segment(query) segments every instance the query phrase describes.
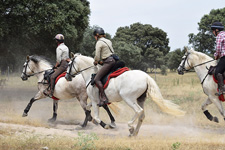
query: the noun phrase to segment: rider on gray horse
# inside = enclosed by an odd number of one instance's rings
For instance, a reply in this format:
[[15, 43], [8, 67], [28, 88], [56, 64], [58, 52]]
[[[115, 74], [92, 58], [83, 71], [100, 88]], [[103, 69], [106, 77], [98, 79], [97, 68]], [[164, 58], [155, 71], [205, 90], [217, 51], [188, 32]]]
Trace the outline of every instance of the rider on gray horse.
[[52, 68], [56, 71], [51, 75], [50, 82], [50, 89], [46, 89], [44, 92], [44, 94], [50, 97], [52, 97], [54, 92], [55, 82], [56, 78], [61, 74], [66, 71], [67, 67], [68, 67], [68, 63], [70, 60], [69, 55], [69, 51], [68, 47], [64, 44], [64, 36], [61, 34], [57, 34], [54, 39], [55, 39], [58, 46], [57, 45], [56, 52], [56, 63], [54, 67]]
[[96, 28], [94, 31], [93, 35], [94, 35], [96, 42], [94, 62], [94, 65], [100, 64], [103, 65], [102, 67], [97, 73], [94, 79], [95, 83], [99, 90], [99, 95], [100, 101], [99, 106], [103, 106], [103, 105], [108, 103], [108, 99], [106, 95], [105, 94], [102, 82], [101, 81], [102, 77], [104, 77], [110, 70], [115, 64], [116, 61], [115, 60], [112, 56], [112, 55], [114, 52], [111, 41], [105, 38], [105, 33], [103, 29], [101, 28]]
[[216, 92], [216, 95], [220, 95], [225, 94], [225, 91], [223, 74], [225, 70], [225, 32], [223, 31], [224, 27], [221, 22], [215, 22], [211, 25], [211, 29], [213, 33], [216, 37], [216, 52], [214, 54], [215, 60], [220, 59], [216, 67], [215, 75], [217, 78], [218, 82], [218, 86], [219, 90], [217, 94]]

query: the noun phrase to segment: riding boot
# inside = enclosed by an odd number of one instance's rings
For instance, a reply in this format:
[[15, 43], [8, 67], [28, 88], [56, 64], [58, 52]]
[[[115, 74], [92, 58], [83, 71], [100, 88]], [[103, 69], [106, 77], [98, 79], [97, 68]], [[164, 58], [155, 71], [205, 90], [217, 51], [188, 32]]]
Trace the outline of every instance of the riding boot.
[[225, 94], [225, 90], [224, 83], [223, 75], [219, 73], [217, 74], [218, 86], [218, 93], [215, 94], [218, 96], [219, 96], [223, 94]]
[[99, 97], [100, 101], [98, 105], [99, 107], [103, 106], [103, 105], [108, 103], [108, 99], [104, 91], [103, 84], [102, 85], [101, 81], [97, 81], [96, 84], [97, 88], [98, 86], [99, 92]]

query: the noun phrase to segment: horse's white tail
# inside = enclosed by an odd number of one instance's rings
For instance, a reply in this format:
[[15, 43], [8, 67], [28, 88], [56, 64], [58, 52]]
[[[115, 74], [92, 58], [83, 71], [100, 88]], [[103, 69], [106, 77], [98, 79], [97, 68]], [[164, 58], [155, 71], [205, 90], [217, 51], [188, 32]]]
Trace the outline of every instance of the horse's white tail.
[[111, 110], [117, 115], [118, 115], [121, 109], [120, 108], [117, 104], [118, 103], [110, 103], [112, 104], [108, 105]]
[[154, 80], [149, 76], [148, 77], [148, 89], [147, 93], [149, 97], [150, 96], [153, 101], [159, 106], [162, 111], [172, 115], [179, 116], [184, 116], [185, 112], [180, 109], [179, 110], [179, 106], [173, 103], [169, 100], [167, 100], [163, 99], [162, 95], [158, 86]]

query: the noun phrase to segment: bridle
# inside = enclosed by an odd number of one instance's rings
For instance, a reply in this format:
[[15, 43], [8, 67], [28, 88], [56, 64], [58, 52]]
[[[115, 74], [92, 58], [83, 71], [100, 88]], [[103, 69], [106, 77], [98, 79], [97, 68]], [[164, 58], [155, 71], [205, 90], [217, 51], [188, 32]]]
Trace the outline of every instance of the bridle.
[[[70, 64], [69, 62], [69, 72], [66, 73], [66, 75], [70, 77], [74, 77], [79, 74], [86, 70], [87, 70], [91, 68], [95, 67], [96, 66], [91, 66], [86, 68], [79, 71], [78, 71], [74, 65], [75, 60], [77, 56], [75, 56], [72, 60]], [[72, 74], [71, 75], [72, 66], [76, 72], [77, 73]]]
[[[25, 70], [21, 73], [27, 78], [28, 78], [37, 74], [39, 74], [45, 72], [46, 70], [45, 70], [38, 72], [35, 73], [33, 70], [32, 71], [29, 65], [28, 65], [30, 60], [27, 60], [26, 63], [26, 65], [22, 67], [25, 67]], [[27, 74], [27, 68], [29, 68], [31, 70], [32, 74], [28, 75]], [[52, 69], [47, 69], [47, 70], [51, 70]]]
[[[210, 60], [196, 65], [191, 67], [191, 66], [188, 61], [187, 57], [188, 57], [190, 53], [186, 53], [188, 54], [184, 55], [185, 57], [182, 65], [179, 66], [182, 68], [182, 71], [187, 71], [187, 72], [194, 68], [208, 63], [213, 61], [217, 61], [215, 60]], [[183, 66], [185, 66], [185, 62], [187, 61], [187, 63], [190, 68], [188, 70]]]
[[[190, 53], [188, 53], [184, 55], [185, 57], [183, 62], [182, 65], [178, 66], [182, 68], [181, 72], [182, 70], [182, 72], [185, 71], [187, 72], [194, 68], [208, 63], [213, 61], [217, 61], [215, 60], [210, 60], [196, 65], [192, 66], [189, 64], [188, 59], [187, 59]], [[201, 82], [201, 84], [203, 84], [205, 80], [208, 75], [208, 73], [207, 73], [204, 78]], [[186, 60], [189, 67], [189, 69], [186, 69], [185, 66], [184, 68]], [[208, 69], [207, 66], [206, 69]]]

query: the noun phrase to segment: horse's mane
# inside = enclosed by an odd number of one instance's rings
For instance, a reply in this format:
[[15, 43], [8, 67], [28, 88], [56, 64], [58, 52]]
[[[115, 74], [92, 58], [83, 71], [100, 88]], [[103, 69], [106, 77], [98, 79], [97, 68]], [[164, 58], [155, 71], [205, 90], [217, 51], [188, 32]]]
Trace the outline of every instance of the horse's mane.
[[212, 60], [213, 58], [201, 52], [193, 51], [197, 56], [198, 56], [199, 60], [203, 61], [204, 60]]
[[93, 58], [89, 56], [85, 56], [79, 53], [76, 53], [75, 56], [82, 56], [80, 57], [83, 61], [85, 58], [85, 61], [91, 61], [89, 62], [93, 63]]
[[31, 57], [30, 55], [30, 60], [32, 61], [37, 65], [43, 65], [52, 67], [53, 65], [47, 60], [48, 59], [43, 56], [32, 55]]

